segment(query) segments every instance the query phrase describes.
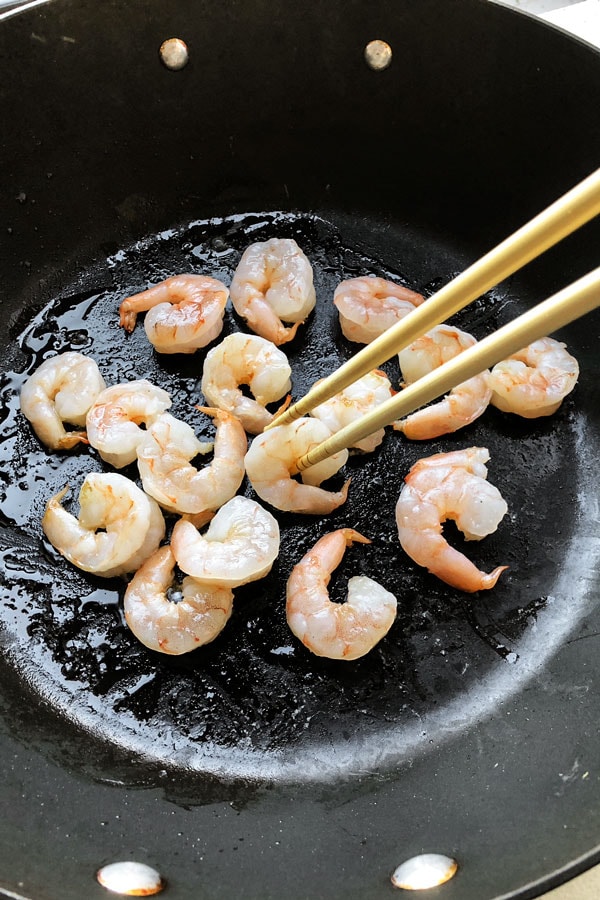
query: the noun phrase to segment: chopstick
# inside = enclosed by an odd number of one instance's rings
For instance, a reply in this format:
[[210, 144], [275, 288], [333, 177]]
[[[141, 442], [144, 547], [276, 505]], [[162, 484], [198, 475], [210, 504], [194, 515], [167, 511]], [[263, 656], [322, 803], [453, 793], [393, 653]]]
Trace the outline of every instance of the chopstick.
[[337, 432], [299, 459], [295, 467], [301, 471], [348, 447], [451, 390], [455, 386], [487, 369], [536, 340], [558, 329], [600, 306], [600, 267], [537, 305], [459, 355], [420, 379], [360, 419]]
[[[599, 168], [489, 252], [345, 363], [329, 376], [310, 389], [306, 395], [277, 416], [265, 429], [289, 423], [304, 415], [383, 363], [426, 332], [463, 308], [475, 299], [600, 213], [600, 172]], [[510, 352], [521, 349], [523, 344]]]

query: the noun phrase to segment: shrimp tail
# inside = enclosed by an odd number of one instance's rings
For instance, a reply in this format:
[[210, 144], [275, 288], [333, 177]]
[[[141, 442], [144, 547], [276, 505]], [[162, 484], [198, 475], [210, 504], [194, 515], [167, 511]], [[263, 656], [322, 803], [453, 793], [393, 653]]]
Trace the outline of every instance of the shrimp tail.
[[278, 346], [293, 340], [299, 327], [304, 324], [304, 319], [288, 326], [282, 325], [277, 331], [277, 339], [272, 341]]
[[448, 427], [444, 418], [440, 416], [440, 421], [436, 420], [432, 421], [426, 416], [421, 417], [419, 413], [426, 412], [426, 410], [420, 410], [416, 413], [409, 416], [405, 419], [396, 421], [392, 425], [393, 430], [401, 432], [404, 436], [410, 440], [430, 440], [440, 436], [448, 432]]
[[128, 297], [121, 303], [119, 310], [119, 325], [125, 329], [129, 334], [134, 330], [137, 318], [137, 311], [132, 308]]
[[498, 580], [501, 574], [509, 566], [499, 566], [488, 574], [480, 570], [471, 562], [452, 548], [448, 548], [440, 561], [429, 565], [425, 564], [428, 571], [453, 587], [466, 593], [472, 593], [493, 588]]
[[50, 498], [47, 502], [46, 508], [48, 510], [62, 505], [62, 501], [67, 495], [70, 491], [70, 486], [68, 483], [66, 486]]
[[494, 587], [503, 571], [504, 571], [510, 567], [506, 566], [499, 566], [492, 571], [491, 573], [487, 574], [482, 574], [481, 583], [481, 589], [489, 589]]
[[[318, 492], [321, 496], [321, 502], [320, 511], [324, 513], [329, 513], [341, 506], [346, 502], [351, 480], [349, 477], [340, 490], [336, 492], [327, 492], [320, 488], [309, 488]], [[298, 505], [297, 511], [303, 512], [316, 511], [313, 509], [304, 509]], [[352, 542], [352, 540], [347, 543], [348, 547]], [[358, 541], [358, 536], [352, 539]], [[352, 534], [358, 534], [356, 531]]]
[[56, 449], [61, 450], [70, 449], [80, 443], [83, 443], [89, 446], [89, 441], [86, 432], [68, 432], [58, 441], [58, 445]]
[[[348, 478], [342, 487], [338, 493], [337, 491], [337, 496], [340, 498], [339, 505], [341, 505], [346, 502], [349, 489], [352, 479]], [[355, 540], [359, 540], [356, 537]], [[354, 533], [358, 534], [357, 532]]]
[[196, 408], [199, 411], [209, 416], [214, 419], [225, 420], [231, 418], [231, 414], [224, 410], [214, 407], [203, 406], [197, 405]]
[[120, 305], [119, 310], [120, 316], [119, 323], [127, 332], [132, 332], [135, 326], [137, 318], [137, 314], [141, 312], [146, 312], [162, 300], [168, 300], [168, 282], [173, 279], [168, 279], [167, 281], [153, 286], [141, 292], [124, 299]]
[[347, 528], [340, 529], [344, 537], [347, 547], [352, 546], [353, 543], [363, 543], [368, 544], [372, 543], [371, 539], [366, 537], [354, 529]]
[[281, 414], [288, 408], [290, 404], [292, 399], [292, 395], [288, 394], [283, 402], [277, 409], [274, 413], [274, 418]]
[[214, 517], [217, 511], [213, 510], [204, 510], [198, 513], [186, 513], [181, 516], [181, 518], [191, 523], [198, 529], [200, 529], [210, 522]]

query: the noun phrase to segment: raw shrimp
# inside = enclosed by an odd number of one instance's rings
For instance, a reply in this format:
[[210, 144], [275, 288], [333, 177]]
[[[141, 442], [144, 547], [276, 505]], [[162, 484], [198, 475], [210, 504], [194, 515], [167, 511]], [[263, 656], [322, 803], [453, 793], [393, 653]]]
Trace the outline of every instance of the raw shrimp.
[[[374, 370], [351, 384], [338, 394], [313, 409], [311, 415], [324, 422], [331, 431], [335, 432], [350, 424], [384, 402], [390, 399], [394, 392], [388, 379], [384, 372], [379, 370]], [[385, 433], [385, 429], [380, 429], [368, 437], [351, 446], [366, 452], [374, 450], [383, 440]]]
[[144, 291], [123, 300], [120, 306], [120, 323], [129, 333], [134, 329], [138, 312], [147, 312], [144, 325], [148, 339], [157, 352], [166, 354], [179, 353], [191, 353], [213, 341], [222, 332], [225, 307], [229, 296], [229, 291], [223, 283], [211, 277], [194, 274], [181, 274], [170, 278]]
[[279, 552], [280, 540], [279, 526], [276, 519], [256, 501], [237, 495], [221, 507], [212, 520], [205, 534], [201, 535], [196, 527], [189, 521], [180, 518], [174, 527], [171, 540], [171, 549], [181, 570], [206, 584], [211, 584], [231, 588], [260, 579], [268, 574]]
[[86, 419], [87, 434], [89, 442], [99, 453], [104, 460], [117, 468], [121, 468], [135, 461], [137, 454], [137, 446], [146, 434], [140, 425], [148, 426], [161, 414], [172, 405], [168, 392], [143, 379], [114, 385], [105, 389], [98, 397], [88, 412]]
[[[316, 302], [312, 266], [294, 239], [273, 239], [252, 244], [244, 252], [234, 274], [230, 287], [232, 303], [236, 311], [254, 332], [278, 345], [292, 340], [298, 328], [314, 308]], [[287, 328], [286, 323], [294, 323]]]
[[159, 506], [129, 479], [117, 473], [90, 473], [85, 478], [79, 493], [79, 518], [64, 509], [61, 502], [69, 490], [68, 485], [49, 500], [42, 521], [42, 527], [49, 541], [63, 556], [80, 569], [105, 577], [111, 577], [134, 571], [155, 551], [165, 534], [165, 523]]
[[436, 454], [419, 460], [411, 469], [407, 475], [396, 506], [396, 518], [400, 542], [406, 553], [416, 562], [450, 585], [466, 592], [470, 592], [493, 587], [506, 566], [500, 566], [488, 575], [480, 571], [461, 553], [451, 547], [442, 535], [442, 522], [452, 519], [468, 540], [479, 540], [495, 531], [507, 511], [507, 506], [498, 489], [486, 481], [487, 471], [485, 464], [489, 459], [489, 451], [484, 448], [473, 447], [468, 449]]
[[127, 624], [139, 641], [149, 648], [166, 654], [177, 655], [189, 652], [214, 640], [223, 629], [231, 615], [233, 606], [233, 594], [230, 589], [216, 585], [204, 585], [189, 576], [184, 577], [179, 590], [176, 589], [174, 575], [175, 559], [169, 546], [162, 546], [152, 554], [136, 573], [127, 588], [124, 598], [124, 611]]
[[77, 352], [68, 351], [46, 360], [36, 369], [23, 385], [20, 394], [20, 405], [22, 413], [29, 421], [39, 439], [51, 449], [68, 449], [80, 442], [86, 442], [86, 431], [67, 431], [64, 426], [65, 422], [81, 428], [85, 425], [87, 412], [106, 385], [95, 361]]
[[340, 491], [331, 492], [319, 487], [321, 482], [333, 476], [347, 461], [348, 451], [344, 450], [315, 465], [311, 466], [300, 473], [302, 484], [291, 477], [296, 473], [296, 463], [298, 459], [332, 434], [329, 428], [320, 420], [313, 418], [301, 418], [287, 425], [276, 426], [253, 440], [245, 459], [246, 472], [253, 488], [259, 497], [277, 509], [302, 513], [324, 514], [331, 512], [345, 502], [347, 496], [349, 480]]
[[371, 543], [368, 539], [353, 529], [343, 528], [323, 536], [294, 568], [288, 580], [286, 608], [288, 625], [296, 637], [316, 655], [338, 660], [354, 660], [368, 653], [388, 632], [396, 617], [397, 603], [396, 597], [366, 575], [349, 578], [347, 601], [341, 604], [330, 601], [327, 589], [332, 573], [340, 563], [348, 546], [354, 542]]
[[217, 425], [214, 446], [214, 456], [210, 464], [199, 470], [190, 463], [197, 455], [206, 453], [213, 445], [200, 442], [189, 425], [166, 413], [158, 417], [147, 430], [137, 448], [138, 466], [144, 490], [169, 512], [210, 515], [194, 520], [200, 524], [212, 517], [212, 513], [235, 495], [244, 478], [244, 458], [247, 448], [247, 438], [241, 423], [232, 415], [222, 410], [198, 406], [200, 411], [212, 417]]
[[341, 329], [345, 337], [351, 341], [368, 344], [404, 317], [424, 301], [423, 296], [397, 284], [376, 276], [362, 276], [341, 282], [335, 290], [333, 301], [338, 310]]
[[[230, 412], [240, 420], [246, 431], [252, 434], [259, 434], [272, 420], [274, 415], [264, 408], [267, 404], [278, 400], [291, 389], [291, 368], [285, 354], [270, 341], [257, 335], [234, 333], [225, 338], [221, 343], [208, 352], [204, 363], [201, 389], [207, 401], [213, 406]], [[247, 385], [254, 397], [244, 396], [239, 385]]]
[[526, 418], [534, 418], [551, 415], [557, 410], [565, 396], [573, 390], [579, 375], [578, 361], [566, 351], [566, 345], [546, 336], [540, 339], [493, 367], [490, 378], [492, 393], [491, 403], [502, 411], [514, 413]]
[[[402, 431], [407, 438], [419, 440], [430, 439], [455, 431], [469, 424], [484, 413], [489, 404], [492, 392], [489, 386], [489, 371], [485, 370], [478, 375], [458, 385], [442, 400], [415, 412], [393, 425], [394, 429]], [[473, 336], [457, 328], [443, 324], [435, 327], [400, 352], [398, 356], [403, 378], [406, 384], [410, 384], [452, 359], [478, 342]]]

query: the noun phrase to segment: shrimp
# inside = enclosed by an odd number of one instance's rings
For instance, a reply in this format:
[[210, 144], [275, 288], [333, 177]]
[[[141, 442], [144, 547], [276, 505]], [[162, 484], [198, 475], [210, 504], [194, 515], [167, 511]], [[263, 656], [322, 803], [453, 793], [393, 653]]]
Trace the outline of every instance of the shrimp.
[[416, 461], [406, 477], [396, 507], [396, 518], [400, 543], [407, 554], [419, 565], [425, 567], [439, 578], [454, 587], [467, 592], [493, 588], [506, 565], [498, 567], [488, 575], [480, 571], [463, 554], [451, 547], [442, 535], [442, 522], [452, 519], [468, 540], [479, 540], [495, 531], [507, 511], [507, 506], [498, 489], [486, 481], [489, 452], [486, 448], [473, 447], [468, 449], [436, 454]]
[[333, 301], [338, 310], [341, 329], [345, 337], [350, 341], [367, 344], [383, 333], [424, 301], [423, 296], [397, 284], [376, 276], [362, 276], [341, 282], [335, 290]]
[[[234, 333], [225, 338], [221, 343], [208, 352], [204, 363], [201, 389], [207, 401], [213, 406], [227, 411], [238, 417], [247, 432], [258, 435], [275, 417], [265, 408], [267, 404], [278, 400], [291, 389], [291, 368], [285, 354], [271, 342], [257, 335]], [[248, 385], [254, 397], [244, 396], [239, 385]]]
[[207, 584], [231, 588], [257, 580], [268, 574], [279, 552], [280, 540], [279, 526], [276, 519], [257, 502], [242, 496], [236, 496], [221, 507], [212, 520], [205, 534], [201, 535], [195, 525], [183, 518], [178, 520], [174, 527], [171, 540], [171, 547], [177, 563], [182, 571]]
[[229, 291], [223, 283], [211, 277], [194, 274], [181, 274], [170, 278], [142, 292], [124, 299], [120, 306], [120, 324], [128, 332], [133, 331], [138, 313], [147, 311], [144, 326], [148, 339], [158, 353], [170, 354], [177, 353], [191, 353], [213, 341], [222, 332], [225, 307], [229, 296]]
[[[469, 424], [484, 413], [489, 404], [492, 393], [489, 383], [489, 371], [485, 370], [478, 375], [458, 385], [441, 401], [414, 412], [405, 419], [392, 424], [394, 429], [403, 432], [406, 437], [413, 440], [427, 440], [455, 431]], [[397, 354], [404, 381], [409, 385], [477, 343], [473, 336], [457, 328], [444, 324], [435, 327]]]
[[[324, 422], [331, 431], [335, 432], [350, 424], [392, 397], [394, 392], [384, 371], [374, 370], [351, 384], [338, 394], [313, 409], [311, 415]], [[380, 429], [368, 437], [351, 446], [366, 452], [373, 451], [383, 440], [385, 433], [385, 429]]]
[[139, 425], [149, 425], [172, 404], [167, 392], [144, 379], [114, 385], [105, 389], [96, 399], [87, 414], [86, 425], [89, 443], [96, 449], [104, 460], [117, 468], [121, 468], [134, 462], [137, 457], [137, 447], [145, 433]]
[[64, 426], [65, 422], [81, 428], [85, 425], [88, 410], [106, 385], [95, 361], [77, 352], [68, 351], [46, 360], [36, 369], [23, 385], [20, 394], [20, 410], [30, 423], [39, 439], [51, 449], [69, 449], [81, 442], [87, 442], [85, 431], [67, 431]]
[[196, 520], [196, 524], [203, 524], [221, 506], [235, 495], [244, 478], [244, 458], [247, 448], [247, 438], [241, 423], [233, 416], [225, 411], [204, 407], [197, 407], [216, 421], [213, 461], [199, 471], [191, 464], [191, 460], [211, 447], [198, 441], [191, 426], [164, 412], [151, 424], [137, 448], [138, 467], [144, 490], [169, 512], [207, 514]]
[[61, 502], [68, 492], [68, 485], [48, 501], [42, 521], [42, 527], [50, 543], [68, 560], [80, 569], [105, 577], [111, 577], [135, 571], [157, 548], [165, 534], [165, 523], [159, 506], [129, 479], [117, 473], [90, 473], [85, 478], [79, 493], [79, 518], [64, 509]]
[[174, 556], [169, 546], [162, 546], [151, 555], [136, 573], [126, 589], [124, 600], [124, 611], [127, 624], [138, 640], [150, 649], [172, 655], [178, 655], [189, 652], [214, 640], [223, 629], [231, 615], [233, 606], [233, 592], [228, 588], [217, 585], [204, 585], [187, 575], [183, 580], [180, 589], [172, 593], [175, 588], [174, 570], [176, 565]]
[[286, 610], [288, 625], [296, 637], [316, 655], [338, 660], [353, 660], [365, 655], [387, 634], [397, 615], [397, 598], [368, 576], [355, 576], [349, 579], [347, 601], [341, 604], [330, 601], [327, 589], [333, 571], [340, 563], [347, 547], [355, 542], [370, 543], [368, 539], [351, 528], [343, 528], [323, 536], [293, 569], [287, 583], [286, 596]]
[[344, 450], [315, 465], [309, 467], [300, 473], [302, 484], [291, 476], [297, 472], [296, 461], [303, 455], [331, 435], [330, 429], [322, 422], [314, 418], [301, 418], [287, 425], [276, 426], [254, 439], [245, 457], [246, 472], [253, 488], [260, 498], [279, 510], [318, 514], [328, 514], [346, 501], [349, 484], [348, 480], [340, 491], [331, 492], [319, 487], [321, 482], [333, 476], [347, 461], [348, 451]]
[[[285, 343], [293, 339], [298, 328], [316, 305], [312, 266], [294, 239], [273, 239], [252, 244], [244, 252], [234, 274], [230, 287], [232, 303], [236, 311], [254, 332], [277, 345]], [[288, 327], [286, 323], [294, 323]]]
[[490, 378], [492, 393], [491, 403], [502, 411], [517, 414], [526, 418], [534, 418], [551, 415], [558, 409], [562, 401], [575, 387], [579, 374], [578, 362], [566, 349], [566, 345], [546, 336], [540, 339], [493, 367]]

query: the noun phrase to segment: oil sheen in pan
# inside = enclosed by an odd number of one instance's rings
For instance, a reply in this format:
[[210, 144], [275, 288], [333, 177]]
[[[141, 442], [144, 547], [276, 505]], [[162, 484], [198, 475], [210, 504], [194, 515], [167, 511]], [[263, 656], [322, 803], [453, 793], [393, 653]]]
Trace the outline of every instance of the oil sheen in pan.
[[[292, 366], [294, 400], [358, 349], [342, 337], [331, 298], [339, 280], [362, 274], [383, 275], [428, 295], [439, 285], [421, 282], [343, 242], [335, 225], [311, 215], [267, 213], [196, 222], [111, 254], [99, 273], [95, 293], [68, 287], [27, 326], [19, 340], [26, 361], [25, 370], [3, 374], [0, 467], [1, 633], [5, 662], [38, 696], [75, 725], [155, 764], [230, 777], [269, 779], [317, 779], [395, 765], [488, 714], [540, 665], [577, 619], [573, 587], [560, 576], [574, 550], [581, 510], [580, 468], [585, 467], [585, 419], [577, 411], [577, 389], [552, 419], [521, 421], [492, 409], [463, 432], [427, 443], [411, 443], [392, 431], [374, 454], [352, 457], [338, 478], [353, 477], [348, 502], [331, 516], [318, 518], [275, 513], [282, 528], [281, 554], [267, 579], [237, 590], [232, 619], [215, 642], [183, 657], [167, 657], [147, 650], [129, 633], [122, 615], [123, 580], [106, 581], [75, 570], [46, 543], [39, 524], [47, 498], [69, 483], [75, 495], [85, 473], [106, 468], [94, 451], [83, 447], [64, 455], [45, 452], [18, 411], [18, 393], [24, 378], [49, 356], [72, 348], [95, 357], [107, 383], [146, 377], [171, 392], [172, 412], [209, 437], [211, 423], [197, 411], [204, 350], [190, 356], [160, 357], [151, 350], [141, 323], [129, 337], [117, 326], [120, 299], [177, 272], [196, 271], [229, 281], [246, 245], [275, 236], [295, 237], [313, 264], [318, 307], [286, 350]], [[495, 534], [464, 549], [479, 567], [510, 566], [493, 591], [468, 596], [445, 586], [413, 564], [399, 547], [393, 511], [404, 475], [418, 457], [474, 444], [490, 448], [489, 478], [504, 494], [510, 511]], [[332, 596], [340, 600], [349, 575], [370, 574], [398, 597], [398, 618], [388, 635], [367, 657], [351, 663], [316, 658], [295, 641], [285, 622], [285, 584], [291, 568], [322, 533], [348, 524], [372, 539], [371, 545], [351, 548], [333, 581]], [[455, 318], [455, 323], [481, 338], [519, 311], [519, 303], [491, 293]], [[223, 336], [244, 327], [228, 306]], [[383, 367], [397, 386], [398, 365], [394, 359]], [[448, 526], [449, 540], [462, 547], [459, 532]], [[137, 480], [135, 466], [123, 472]], [[439, 272], [440, 283], [453, 273]], [[246, 482], [241, 491], [254, 496]]]

